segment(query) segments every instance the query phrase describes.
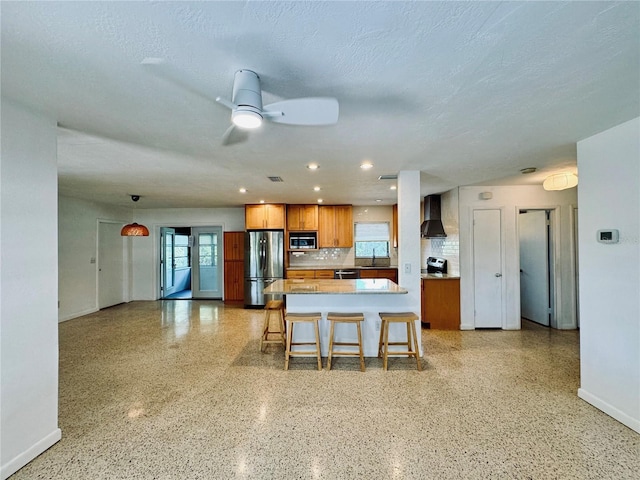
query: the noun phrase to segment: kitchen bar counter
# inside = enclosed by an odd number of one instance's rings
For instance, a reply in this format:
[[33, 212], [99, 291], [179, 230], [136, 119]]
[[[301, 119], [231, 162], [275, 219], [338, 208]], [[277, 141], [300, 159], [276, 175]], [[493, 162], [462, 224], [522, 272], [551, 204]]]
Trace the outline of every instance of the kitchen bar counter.
[[[406, 289], [387, 279], [357, 279], [353, 280], [323, 279], [289, 279], [278, 280], [265, 288], [264, 294], [285, 294], [287, 312], [306, 313], [321, 312], [320, 331], [322, 356], [328, 356], [329, 332], [329, 323], [326, 318], [328, 312], [361, 313], [365, 316], [362, 329], [364, 355], [368, 357], [377, 357], [381, 321], [379, 316], [379, 312], [399, 312], [412, 311], [419, 314]], [[335, 342], [352, 342], [356, 337], [355, 327], [351, 325], [340, 325], [336, 326]], [[299, 324], [294, 331], [294, 341], [307, 341], [313, 338], [313, 325]], [[398, 324], [390, 326], [389, 339], [391, 342], [406, 340], [406, 326]], [[416, 328], [420, 328], [419, 320], [416, 320]], [[420, 344], [420, 355], [423, 348]]]
[[396, 294], [404, 294], [408, 293], [406, 289], [387, 279], [357, 279], [349, 280], [345, 279], [341, 280], [333, 279], [287, 279], [275, 281], [264, 290], [264, 294], [319, 294], [356, 295], [383, 294], [381, 295]]

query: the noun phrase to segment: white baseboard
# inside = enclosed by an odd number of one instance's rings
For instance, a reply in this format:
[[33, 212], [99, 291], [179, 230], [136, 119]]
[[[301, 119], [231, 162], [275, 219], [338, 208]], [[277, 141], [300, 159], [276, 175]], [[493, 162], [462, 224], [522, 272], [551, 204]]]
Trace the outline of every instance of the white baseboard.
[[640, 419], [636, 419], [609, 404], [598, 397], [581, 388], [578, 391], [578, 397], [584, 400], [613, 418], [636, 432], [640, 433]]
[[91, 308], [89, 309], [60, 317], [59, 317], [58, 321], [59, 323], [73, 319], [99, 311], [99, 309], [97, 308]]
[[2, 480], [6, 479], [39, 455], [56, 443], [61, 439], [61, 430], [57, 427], [55, 430], [32, 446], [3, 465], [0, 470], [0, 475]]

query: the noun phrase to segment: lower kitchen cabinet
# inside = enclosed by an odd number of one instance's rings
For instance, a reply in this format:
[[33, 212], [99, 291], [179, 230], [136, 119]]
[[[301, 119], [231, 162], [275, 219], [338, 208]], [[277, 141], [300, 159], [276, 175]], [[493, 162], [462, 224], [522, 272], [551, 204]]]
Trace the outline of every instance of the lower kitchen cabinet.
[[324, 269], [320, 270], [306, 270], [288, 269], [286, 272], [286, 279], [334, 279], [334, 270], [328, 270]]
[[397, 269], [393, 268], [375, 269], [368, 269], [360, 269], [360, 278], [385, 278], [397, 283], [398, 279], [398, 273]]
[[242, 302], [244, 299], [244, 261], [224, 261], [224, 302]]
[[460, 282], [459, 278], [442, 278], [428, 279], [422, 279], [422, 320], [423, 326], [427, 326], [432, 329], [447, 330], [460, 330]]

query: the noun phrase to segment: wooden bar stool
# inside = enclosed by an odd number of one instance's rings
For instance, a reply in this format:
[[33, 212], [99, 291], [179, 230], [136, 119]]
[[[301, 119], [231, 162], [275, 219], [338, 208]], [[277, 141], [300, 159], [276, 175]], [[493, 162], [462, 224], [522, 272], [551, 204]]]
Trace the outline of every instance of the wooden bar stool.
[[[289, 361], [291, 356], [304, 356], [317, 355], [318, 370], [322, 370], [322, 364], [320, 344], [319, 321], [321, 318], [321, 313], [290, 313], [288, 312], [285, 317], [286, 321], [291, 323], [287, 327], [287, 331], [285, 357], [285, 370], [289, 369]], [[293, 332], [295, 324], [305, 322], [314, 324], [315, 338], [315, 342], [310, 341], [304, 342], [293, 342]], [[316, 350], [302, 350], [292, 351], [292, 347], [314, 345]]]
[[[422, 371], [418, 343], [418, 338], [416, 333], [415, 322], [418, 318], [417, 314], [410, 312], [394, 312], [392, 313], [379, 313], [381, 320], [381, 325], [378, 352], [378, 357], [383, 357], [383, 367], [385, 371], [387, 370], [389, 353], [393, 355], [405, 355], [416, 358], [418, 371]], [[390, 323], [406, 323], [407, 333], [407, 342], [389, 342], [388, 337]], [[389, 346], [404, 346], [408, 349], [405, 351], [397, 351], [393, 350], [389, 352]]]
[[[265, 313], [263, 328], [260, 344], [260, 351], [263, 352], [265, 344], [277, 343], [282, 344], [283, 347], [286, 347], [284, 315], [284, 304], [282, 300], [272, 300], [267, 302], [264, 309]], [[277, 329], [271, 329], [271, 316], [275, 314], [277, 315]], [[278, 337], [273, 338], [274, 334]]]
[[[327, 319], [330, 323], [330, 339], [328, 355], [327, 369], [331, 370], [332, 356], [360, 356], [360, 369], [363, 373], [365, 369], [362, 338], [361, 327], [361, 323], [364, 319], [363, 313], [344, 313], [328, 312]], [[355, 324], [357, 328], [357, 343], [351, 342], [338, 342], [334, 341], [334, 328], [336, 323]], [[358, 347], [358, 351], [334, 351], [333, 346], [339, 346]]]

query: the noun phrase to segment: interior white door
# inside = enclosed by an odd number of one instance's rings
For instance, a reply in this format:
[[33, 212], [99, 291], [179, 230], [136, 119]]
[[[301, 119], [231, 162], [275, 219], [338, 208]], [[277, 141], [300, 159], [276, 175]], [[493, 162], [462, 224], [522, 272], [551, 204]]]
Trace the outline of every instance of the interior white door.
[[120, 234], [121, 224], [102, 222], [98, 222], [98, 256], [97, 260], [98, 272], [98, 309], [104, 308], [125, 302], [124, 287], [124, 239]]
[[223, 274], [222, 227], [196, 227], [191, 229], [194, 241], [192, 250], [192, 294], [193, 298], [208, 298], [221, 299], [223, 292]]
[[502, 281], [501, 214], [500, 210], [493, 209], [489, 210], [473, 210], [473, 254], [475, 313], [475, 328], [501, 328], [503, 323], [502, 318]]
[[175, 261], [175, 229], [164, 227], [161, 230], [161, 264], [162, 278], [161, 282], [162, 298], [170, 295], [176, 291], [175, 278], [175, 270], [176, 266]]
[[548, 224], [549, 212], [544, 210], [522, 210], [518, 217], [518, 222], [520, 253], [520, 282], [521, 316], [527, 319], [546, 326], [550, 326], [550, 294]]

